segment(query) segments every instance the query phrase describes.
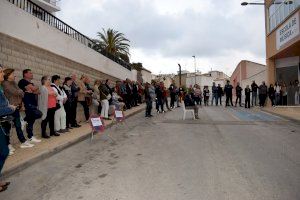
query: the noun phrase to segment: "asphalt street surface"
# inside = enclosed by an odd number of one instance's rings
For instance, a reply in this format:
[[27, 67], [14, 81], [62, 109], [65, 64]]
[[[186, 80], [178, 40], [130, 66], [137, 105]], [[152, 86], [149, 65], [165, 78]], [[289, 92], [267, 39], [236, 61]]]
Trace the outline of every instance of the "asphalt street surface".
[[[93, 141], [86, 140], [30, 167], [8, 178], [12, 183], [8, 190], [0, 195], [0, 200], [74, 200], [78, 199], [95, 200], [255, 200], [300, 200], [300, 125], [260, 111], [241, 108], [205, 107], [199, 109], [200, 120], [187, 119], [183, 122], [181, 108], [162, 114], [156, 115], [152, 119], [144, 118], [144, 113], [140, 113], [128, 119], [125, 124], [120, 124], [105, 131], [104, 136], [97, 135]], [[113, 142], [107, 135], [113, 138]]]

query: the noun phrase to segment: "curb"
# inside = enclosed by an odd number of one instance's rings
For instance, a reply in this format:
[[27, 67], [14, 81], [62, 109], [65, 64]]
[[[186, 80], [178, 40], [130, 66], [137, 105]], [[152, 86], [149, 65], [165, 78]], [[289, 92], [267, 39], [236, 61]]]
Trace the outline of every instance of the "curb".
[[[1, 175], [2, 175], [3, 178], [7, 178], [31, 166], [36, 163], [46, 159], [64, 150], [81, 142], [85, 140], [89, 139], [90, 135], [90, 131], [84, 135], [77, 138], [73, 140], [56, 147], [53, 149], [52, 149], [42, 152], [33, 158], [21, 163], [17, 166], [13, 167], [10, 169], [3, 171]], [[144, 111], [145, 108], [142, 106], [141, 108], [127, 115], [126, 118], [127, 119], [143, 111]], [[117, 124], [116, 123], [112, 123], [108, 125], [107, 124], [106, 128], [110, 128]]]
[[270, 114], [275, 115], [284, 119], [288, 120], [297, 124], [300, 124], [300, 118], [299, 120], [294, 118], [289, 117], [285, 115], [284, 115], [274, 112], [267, 110], [262, 109], [262, 111]]

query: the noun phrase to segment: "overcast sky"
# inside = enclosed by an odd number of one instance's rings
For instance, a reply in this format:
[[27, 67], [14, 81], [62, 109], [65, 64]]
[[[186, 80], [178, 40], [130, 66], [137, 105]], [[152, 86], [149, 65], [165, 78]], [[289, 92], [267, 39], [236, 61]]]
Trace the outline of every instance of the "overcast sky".
[[264, 11], [263, 6], [250, 6], [244, 7], [240, 6], [241, 0], [63, 0], [60, 2], [61, 10], [57, 15], [61, 19], [84, 34], [92, 38], [97, 38], [97, 32], [102, 31], [102, 28], [112, 28], [125, 34], [127, 38], [131, 41], [130, 45], [131, 61], [143, 63], [144, 67], [156, 74], [161, 73], [176, 73], [178, 69], [177, 63], [181, 64], [183, 68], [190, 71], [194, 71], [194, 60], [191, 56], [196, 55], [196, 61], [197, 69], [202, 72], [208, 72], [211, 68], [214, 70], [220, 70], [230, 75], [240, 60], [249, 60], [265, 64], [265, 42]]

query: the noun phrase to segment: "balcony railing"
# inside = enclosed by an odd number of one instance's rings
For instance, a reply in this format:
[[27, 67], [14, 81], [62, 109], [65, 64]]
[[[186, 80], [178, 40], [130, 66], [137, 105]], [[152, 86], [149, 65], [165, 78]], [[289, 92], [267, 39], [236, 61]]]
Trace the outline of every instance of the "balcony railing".
[[275, 3], [271, 5], [268, 11], [269, 13], [269, 33], [271, 32], [280, 24], [292, 13], [298, 8], [300, 7], [300, 0], [283, 0], [281, 4], [276, 2], [276, 0], [275, 1]]
[[[53, 15], [31, 1], [29, 0], [6, 0], [9, 2], [15, 5], [25, 11], [38, 18], [53, 27], [57, 29], [83, 44], [88, 47], [94, 50], [92, 47], [95, 45], [94, 41], [93, 41], [89, 38], [62, 21]], [[97, 52], [110, 59], [119, 64], [125, 68], [129, 70], [131, 70], [131, 68], [130, 64], [113, 55], [106, 53], [105, 54], [100, 52], [101, 51], [97, 51]]]

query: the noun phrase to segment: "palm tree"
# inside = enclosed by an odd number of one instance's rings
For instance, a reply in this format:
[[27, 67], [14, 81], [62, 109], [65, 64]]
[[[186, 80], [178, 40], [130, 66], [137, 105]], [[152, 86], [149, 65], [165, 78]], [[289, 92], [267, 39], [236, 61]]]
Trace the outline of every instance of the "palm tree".
[[130, 45], [129, 44], [130, 41], [126, 38], [124, 34], [119, 32], [112, 29], [108, 29], [108, 30], [103, 29], [102, 28], [103, 32], [98, 32], [97, 35], [99, 36], [100, 40], [94, 39], [95, 45], [92, 47], [96, 50], [105, 53], [111, 54], [120, 58], [127, 62], [129, 62], [129, 55], [130, 57], [129, 49]]

